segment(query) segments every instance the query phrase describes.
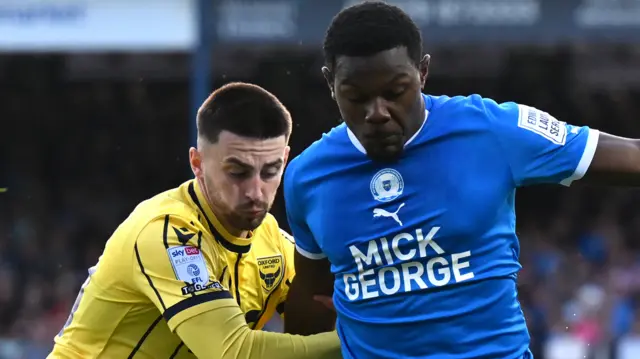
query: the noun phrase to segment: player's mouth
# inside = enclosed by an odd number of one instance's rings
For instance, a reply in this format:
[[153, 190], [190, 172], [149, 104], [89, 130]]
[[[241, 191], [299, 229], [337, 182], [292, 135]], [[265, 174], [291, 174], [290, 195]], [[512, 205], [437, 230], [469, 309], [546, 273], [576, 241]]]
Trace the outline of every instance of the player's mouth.
[[403, 136], [400, 134], [394, 133], [382, 134], [378, 133], [378, 134], [369, 135], [365, 136], [366, 140], [369, 142], [384, 146], [390, 145], [394, 145], [401, 141]]
[[255, 218], [264, 215], [266, 212], [267, 211], [263, 208], [251, 208], [253, 209], [248, 209], [243, 211], [247, 216]]

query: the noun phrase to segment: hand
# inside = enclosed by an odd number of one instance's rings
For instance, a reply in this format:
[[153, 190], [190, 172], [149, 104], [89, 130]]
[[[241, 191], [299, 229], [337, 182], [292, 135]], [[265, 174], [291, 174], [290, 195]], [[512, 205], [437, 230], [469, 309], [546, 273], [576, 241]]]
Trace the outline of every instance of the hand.
[[321, 303], [327, 308], [335, 312], [335, 309], [332, 297], [328, 296], [320, 295], [314, 295], [313, 299]]

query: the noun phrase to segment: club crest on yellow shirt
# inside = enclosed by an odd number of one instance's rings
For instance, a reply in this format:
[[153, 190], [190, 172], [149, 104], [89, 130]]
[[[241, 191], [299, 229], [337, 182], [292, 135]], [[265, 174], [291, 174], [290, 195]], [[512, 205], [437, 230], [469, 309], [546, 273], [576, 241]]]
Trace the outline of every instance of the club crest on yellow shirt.
[[283, 255], [275, 255], [273, 256], [263, 257], [257, 258], [258, 267], [263, 289], [267, 292], [269, 292], [275, 288], [279, 284], [282, 279], [284, 273], [283, 268]]

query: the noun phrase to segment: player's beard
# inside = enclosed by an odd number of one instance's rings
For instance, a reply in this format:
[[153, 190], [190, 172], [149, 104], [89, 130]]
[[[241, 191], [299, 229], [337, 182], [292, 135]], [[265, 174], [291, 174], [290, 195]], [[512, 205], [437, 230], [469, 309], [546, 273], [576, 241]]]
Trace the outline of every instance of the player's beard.
[[[233, 229], [241, 231], [250, 231], [254, 230], [262, 223], [268, 212], [271, 206], [267, 203], [248, 203], [232, 208], [226, 204], [222, 198], [216, 198], [215, 195], [212, 199], [215, 207], [214, 213], [220, 220]], [[256, 215], [248, 211], [253, 208], [260, 208], [261, 212]]]
[[[216, 217], [225, 227], [230, 233], [234, 230], [241, 231], [251, 231], [257, 228], [263, 221], [271, 207], [272, 203], [261, 202], [259, 203], [255, 202], [245, 203], [234, 208], [227, 204], [225, 200], [218, 191], [214, 190], [215, 186], [209, 179], [198, 179], [198, 180], [211, 209]], [[247, 211], [253, 208], [259, 208], [263, 211], [258, 215], [252, 215]]]
[[268, 212], [270, 206], [263, 204], [258, 207], [265, 209], [258, 215], [251, 215], [247, 213], [241, 209], [235, 209], [229, 213], [227, 219], [230, 225], [240, 230], [249, 230], [247, 231], [255, 230], [262, 223]]
[[372, 160], [378, 162], [394, 162], [398, 160], [401, 156], [404, 149], [402, 143], [401, 144], [390, 146], [377, 145], [365, 147], [366, 152], [368, 157]]
[[362, 137], [360, 141], [365, 150], [368, 157], [372, 160], [378, 162], [393, 162], [398, 160], [401, 156], [403, 152], [406, 139], [399, 128], [392, 128], [386, 130], [383, 132], [374, 133], [370, 132], [366, 135], [361, 135]]

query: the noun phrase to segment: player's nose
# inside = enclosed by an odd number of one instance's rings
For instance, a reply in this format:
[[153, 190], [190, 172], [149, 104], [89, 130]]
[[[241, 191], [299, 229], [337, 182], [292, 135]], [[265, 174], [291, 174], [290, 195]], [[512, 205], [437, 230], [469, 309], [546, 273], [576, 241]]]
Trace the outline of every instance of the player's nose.
[[263, 182], [259, 175], [256, 175], [247, 180], [244, 184], [244, 188], [245, 196], [250, 199], [256, 201], [263, 201]]
[[388, 104], [386, 100], [381, 97], [377, 97], [372, 101], [367, 104], [365, 121], [374, 124], [383, 124], [391, 119], [390, 113], [388, 109]]

